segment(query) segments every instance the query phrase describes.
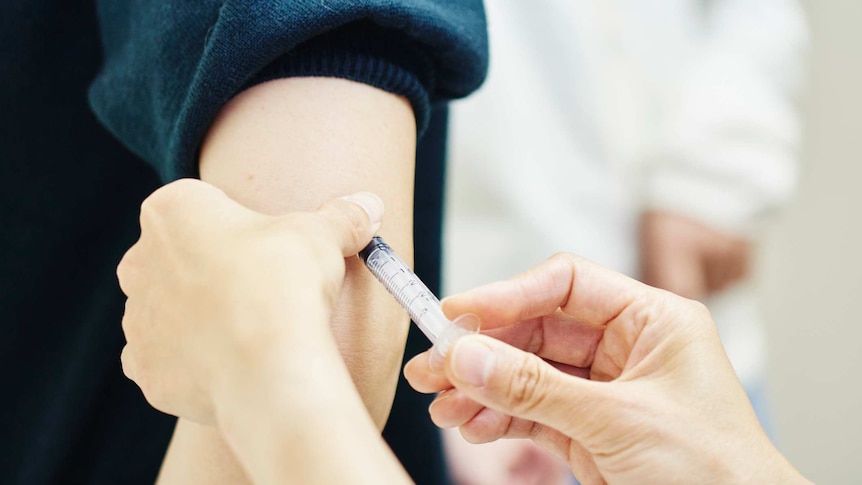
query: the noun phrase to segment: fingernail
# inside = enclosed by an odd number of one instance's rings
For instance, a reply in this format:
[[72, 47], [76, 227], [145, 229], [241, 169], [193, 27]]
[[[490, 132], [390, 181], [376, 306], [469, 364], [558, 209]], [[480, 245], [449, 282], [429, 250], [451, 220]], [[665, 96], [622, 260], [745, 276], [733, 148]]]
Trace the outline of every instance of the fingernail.
[[481, 320], [479, 316], [473, 313], [467, 313], [459, 316], [453, 320], [453, 323], [459, 327], [474, 333], [478, 333], [481, 328]]
[[342, 197], [342, 199], [358, 204], [364, 209], [368, 216], [372, 226], [376, 230], [380, 227], [384, 213], [384, 205], [382, 199], [375, 194], [368, 192], [361, 192]]
[[486, 345], [474, 338], [467, 337], [457, 340], [452, 350], [453, 371], [455, 378], [474, 386], [481, 387], [485, 385], [488, 377], [492, 371], [495, 363], [495, 356], [493, 350]]

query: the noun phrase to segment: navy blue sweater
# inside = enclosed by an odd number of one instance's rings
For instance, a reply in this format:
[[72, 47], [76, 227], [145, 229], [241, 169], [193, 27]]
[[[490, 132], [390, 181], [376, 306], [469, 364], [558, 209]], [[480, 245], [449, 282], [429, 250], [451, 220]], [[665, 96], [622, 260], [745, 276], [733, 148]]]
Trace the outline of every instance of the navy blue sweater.
[[[483, 80], [487, 58], [481, 0], [197, 0], [193, 2], [48, 0], [6, 0], [0, 4], [0, 307], [0, 390], [0, 483], [20, 484], [71, 483], [106, 484], [151, 483], [159, 467], [174, 421], [150, 408], [134, 385], [123, 377], [119, 362], [123, 300], [114, 275], [116, 263], [138, 236], [137, 214], [140, 201], [162, 183], [181, 176], [195, 175], [199, 143], [215, 114], [234, 94], [255, 83], [287, 75], [349, 77], [408, 97], [426, 134], [421, 140], [417, 163], [415, 231], [417, 272], [437, 284], [446, 100], [469, 93]], [[427, 419], [425, 398], [401, 387], [385, 435], [418, 483], [441, 483], [439, 445]], [[423, 343], [411, 339], [415, 350]]]

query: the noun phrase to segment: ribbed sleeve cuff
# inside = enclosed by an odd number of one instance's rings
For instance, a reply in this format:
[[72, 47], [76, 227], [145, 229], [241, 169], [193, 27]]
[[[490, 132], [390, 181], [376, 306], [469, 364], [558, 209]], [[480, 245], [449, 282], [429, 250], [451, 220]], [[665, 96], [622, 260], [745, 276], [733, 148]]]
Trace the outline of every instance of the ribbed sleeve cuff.
[[292, 77], [323, 77], [342, 78], [370, 85], [408, 99], [414, 111], [420, 136], [427, 127], [430, 116], [430, 93], [435, 90], [434, 68], [432, 59], [421, 45], [397, 31], [380, 27], [369, 21], [358, 21], [317, 36], [278, 58], [258, 73], [246, 85], [244, 89], [270, 80]]

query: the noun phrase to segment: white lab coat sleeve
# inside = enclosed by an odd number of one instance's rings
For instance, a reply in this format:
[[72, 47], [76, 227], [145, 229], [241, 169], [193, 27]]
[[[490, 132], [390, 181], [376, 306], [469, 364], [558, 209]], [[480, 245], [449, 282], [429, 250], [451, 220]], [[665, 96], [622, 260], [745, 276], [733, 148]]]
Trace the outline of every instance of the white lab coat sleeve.
[[643, 165], [642, 191], [644, 208], [679, 213], [718, 229], [740, 234], [755, 232], [763, 218], [782, 206], [794, 192], [798, 171], [797, 160], [801, 131], [797, 103], [804, 77], [804, 59], [808, 44], [808, 30], [804, 12], [796, 0], [715, 0], [702, 3], [704, 29], [694, 43], [693, 54], [675, 82], [669, 84], [659, 103], [660, 132]]

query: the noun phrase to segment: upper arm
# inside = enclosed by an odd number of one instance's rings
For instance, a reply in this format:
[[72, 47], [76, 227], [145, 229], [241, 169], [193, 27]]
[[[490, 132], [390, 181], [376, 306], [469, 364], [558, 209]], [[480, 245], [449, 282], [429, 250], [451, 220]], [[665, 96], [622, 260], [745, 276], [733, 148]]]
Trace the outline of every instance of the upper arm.
[[410, 223], [412, 216], [412, 198], [416, 135], [415, 120], [410, 105], [405, 99], [367, 85], [341, 79], [327, 78], [291, 78], [272, 81], [256, 86], [240, 94], [224, 107], [205, 138], [200, 155], [201, 179], [219, 187], [239, 202], [257, 211], [274, 214], [313, 209], [331, 198], [361, 190], [371, 190], [387, 201], [384, 228]]
[[[345, 80], [324, 78], [294, 78], [269, 82], [255, 87], [239, 95], [224, 108], [208, 134], [201, 152], [200, 170], [202, 179], [223, 189], [228, 195], [252, 209], [274, 214], [315, 208], [331, 198], [363, 190], [377, 193], [384, 201], [387, 211], [381, 232], [401, 254], [412, 260], [412, 210], [416, 130], [411, 106], [402, 98], [369, 86]], [[376, 422], [383, 427], [391, 403], [407, 331], [407, 318], [394, 301], [357, 260], [348, 260], [344, 291], [335, 311], [333, 329], [351, 373]]]

